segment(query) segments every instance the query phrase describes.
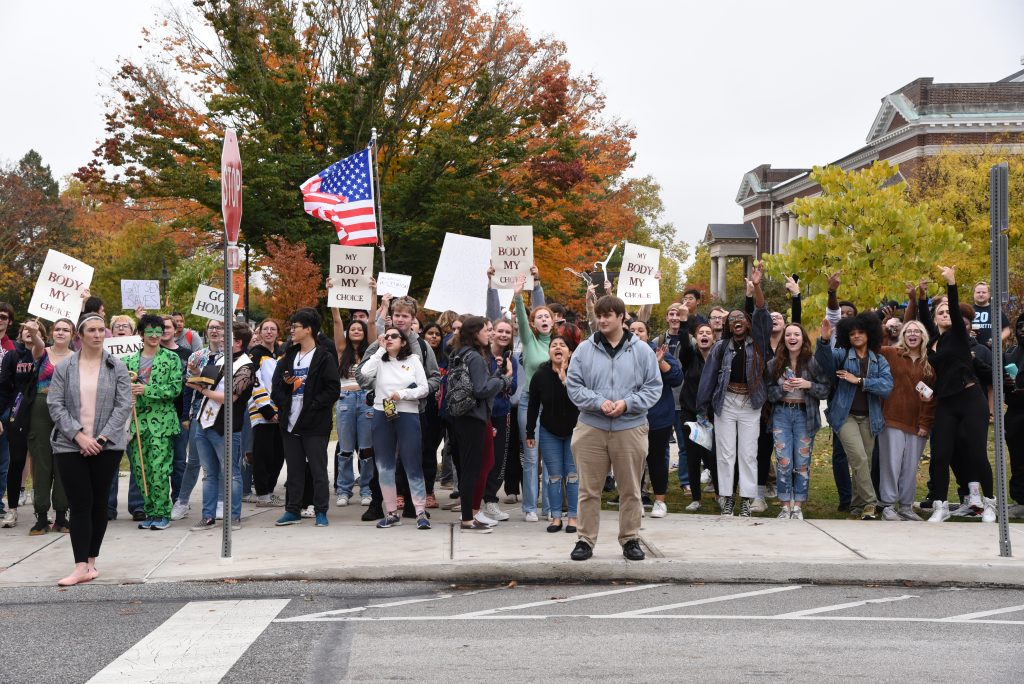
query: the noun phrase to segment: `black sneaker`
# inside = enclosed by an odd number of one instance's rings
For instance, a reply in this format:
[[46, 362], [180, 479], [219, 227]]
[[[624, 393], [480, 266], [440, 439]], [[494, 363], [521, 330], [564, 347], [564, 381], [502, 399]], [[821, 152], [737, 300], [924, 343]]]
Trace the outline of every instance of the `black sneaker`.
[[734, 498], [731, 496], [722, 497], [722, 505], [721, 516], [733, 516], [734, 512]]
[[916, 504], [916, 508], [923, 511], [933, 511], [933, 499], [929, 495], [925, 498]]
[[615, 480], [612, 476], [608, 475], [606, 478], [605, 483], [603, 489], [604, 492], [613, 492], [616, 488], [616, 484]]
[[640, 545], [639, 541], [636, 539], [630, 539], [623, 546], [623, 555], [627, 560], [636, 561], [645, 560], [645, 554]]
[[42, 516], [38, 516], [35, 524], [31, 527], [29, 532], [30, 536], [37, 536], [45, 534], [50, 531], [50, 526], [48, 518], [44, 515]]
[[361, 516], [361, 521], [368, 522], [379, 520], [385, 516], [381, 507], [375, 507], [371, 505]]
[[649, 508], [653, 507], [653, 501], [649, 494], [643, 493], [641, 498], [642, 500], [642, 504], [644, 508]]
[[144, 510], [137, 510], [132, 513], [132, 517], [133, 521], [137, 522], [141, 522], [147, 520], [147, 515]]
[[837, 508], [837, 512], [850, 512], [850, 502], [840, 502]]
[[585, 541], [579, 540], [570, 555], [570, 558], [575, 561], [583, 561], [591, 558], [593, 554], [592, 547]]

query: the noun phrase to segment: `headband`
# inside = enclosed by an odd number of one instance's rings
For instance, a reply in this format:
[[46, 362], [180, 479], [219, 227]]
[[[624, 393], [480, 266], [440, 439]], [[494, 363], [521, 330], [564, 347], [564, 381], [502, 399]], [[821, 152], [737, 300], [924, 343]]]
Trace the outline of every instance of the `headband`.
[[104, 318], [94, 313], [90, 313], [81, 318], [78, 323], [77, 328], [77, 332], [81, 334], [86, 323], [93, 319], [98, 320], [105, 325]]

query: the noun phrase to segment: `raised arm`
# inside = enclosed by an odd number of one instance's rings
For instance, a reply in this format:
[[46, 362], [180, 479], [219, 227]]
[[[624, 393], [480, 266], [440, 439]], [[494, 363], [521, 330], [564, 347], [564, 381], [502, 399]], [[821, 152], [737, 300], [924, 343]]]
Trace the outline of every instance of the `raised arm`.
[[541, 306], [546, 304], [545, 294], [541, 282], [538, 268], [535, 263], [531, 268], [531, 274], [534, 279], [534, 287], [531, 293], [531, 307]]
[[796, 324], [800, 324], [802, 320], [802, 304], [800, 288], [798, 282], [791, 276], [786, 276], [785, 286], [791, 297], [791, 321]]

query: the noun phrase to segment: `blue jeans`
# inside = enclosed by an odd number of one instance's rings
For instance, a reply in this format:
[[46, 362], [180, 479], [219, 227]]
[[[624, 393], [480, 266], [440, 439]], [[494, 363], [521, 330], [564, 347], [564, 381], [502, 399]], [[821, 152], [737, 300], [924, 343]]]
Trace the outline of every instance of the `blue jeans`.
[[777, 494], [780, 502], [805, 502], [808, 495], [810, 461], [813, 448], [813, 436], [808, 433], [806, 426], [806, 414], [803, 408], [776, 404], [772, 415], [774, 447], [776, 462]]
[[538, 442], [546, 473], [544, 492], [544, 504], [552, 519], [560, 519], [562, 514], [562, 490], [564, 482], [566, 498], [567, 517], [572, 519], [577, 517], [579, 487], [576, 466], [571, 449], [571, 436], [563, 438], [557, 437], [538, 425]]
[[[678, 449], [678, 478], [681, 489], [689, 486], [689, 473], [687, 464], [688, 460], [686, 448], [686, 435], [683, 424], [683, 418], [680, 410], [676, 410], [675, 429], [676, 441]], [[669, 452], [667, 451], [667, 458]]]
[[186, 465], [175, 502], [179, 502], [186, 506], [189, 502], [190, 496], [198, 482], [201, 465], [198, 448], [196, 445], [199, 428], [198, 420], [192, 419], [188, 432], [188, 444]]
[[527, 513], [536, 512], [538, 493], [538, 447], [529, 448], [526, 444], [526, 429], [529, 394], [528, 389], [524, 389], [520, 397], [518, 408], [518, 418], [522, 450], [522, 512]]
[[[224, 437], [211, 428], [199, 428], [193, 444], [197, 449], [204, 472], [203, 485], [203, 519], [213, 519], [216, 515], [216, 507], [223, 488], [222, 476], [224, 461]], [[234, 432], [232, 436], [232, 466], [231, 515], [233, 520], [240, 520], [241, 510], [242, 486], [240, 469], [241, 453], [241, 432]]]
[[410, 489], [413, 506], [417, 513], [425, 511], [426, 501], [426, 492], [422, 469], [421, 432], [419, 413], [400, 412], [395, 420], [389, 422], [382, 412], [375, 412], [373, 418], [373, 438], [374, 458], [377, 468], [385, 512], [395, 512], [397, 508], [397, 494], [396, 479], [397, 459], [401, 458]]
[[[129, 512], [133, 514], [138, 511], [144, 511], [145, 503], [142, 493], [136, 481], [134, 469], [129, 469], [129, 479], [128, 508]], [[115, 472], [108, 497], [108, 517], [116, 519], [119, 487], [119, 473], [117, 469]], [[130, 441], [123, 457], [128, 457], [129, 450], [135, 450], [137, 455], [137, 447], [134, 441]]]
[[[338, 438], [337, 471], [337, 485], [336, 494], [341, 495], [351, 495], [355, 484], [354, 465], [354, 451], [373, 448], [372, 429], [374, 409], [365, 404], [366, 390], [342, 392], [336, 407], [336, 425]], [[372, 467], [361, 467], [359, 476], [360, 496], [371, 496], [370, 482], [372, 478]]]

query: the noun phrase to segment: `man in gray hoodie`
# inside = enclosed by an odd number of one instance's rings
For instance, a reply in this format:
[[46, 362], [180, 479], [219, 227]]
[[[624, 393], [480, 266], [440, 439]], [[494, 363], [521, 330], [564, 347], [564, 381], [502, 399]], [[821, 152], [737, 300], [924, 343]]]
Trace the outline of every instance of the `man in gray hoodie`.
[[643, 560], [645, 556], [638, 539], [642, 515], [640, 483], [648, 447], [647, 411], [657, 403], [662, 391], [662, 382], [655, 354], [651, 347], [624, 329], [625, 305], [618, 297], [605, 295], [594, 306], [599, 330], [580, 345], [572, 356], [567, 374], [566, 385], [569, 397], [580, 410], [579, 421], [573, 435], [571, 447], [576, 460], [579, 479], [579, 539], [570, 557], [574, 560], [586, 560], [592, 556], [600, 524], [601, 495], [607, 473], [613, 469], [620, 495], [618, 539], [627, 560]]

